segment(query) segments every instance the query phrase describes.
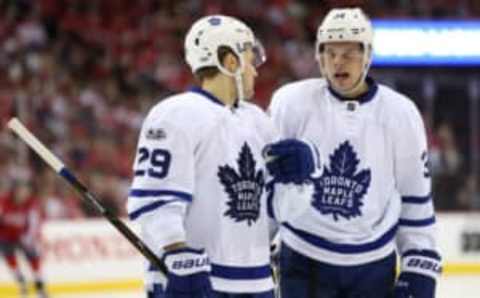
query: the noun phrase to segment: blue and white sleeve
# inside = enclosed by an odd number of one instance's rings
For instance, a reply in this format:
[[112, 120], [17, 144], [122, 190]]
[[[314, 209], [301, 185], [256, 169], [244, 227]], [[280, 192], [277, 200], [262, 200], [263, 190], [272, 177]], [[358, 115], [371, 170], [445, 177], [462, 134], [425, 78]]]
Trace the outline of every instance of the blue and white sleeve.
[[[269, 176], [268, 183], [266, 187], [267, 195], [267, 209], [269, 217], [278, 223], [282, 223], [292, 221], [298, 218], [302, 215], [310, 208], [313, 196], [314, 189], [312, 184], [295, 185], [291, 183], [284, 184], [273, 181], [273, 177]], [[294, 94], [290, 88], [282, 87], [273, 94], [268, 111], [272, 120], [276, 130], [277, 140], [292, 139], [297, 139], [308, 144], [313, 154], [315, 170], [314, 174], [317, 175], [321, 167], [318, 150], [314, 144], [308, 140], [303, 139], [298, 136], [299, 131], [298, 126], [300, 122], [297, 118], [296, 110], [289, 100]]]
[[194, 187], [194, 163], [193, 142], [186, 132], [177, 125], [164, 121], [151, 121], [147, 119], [142, 127], [133, 168], [134, 177], [129, 194], [127, 208], [130, 219], [140, 224], [142, 237], [148, 245], [158, 252], [166, 245], [178, 242], [184, 242], [186, 238], [183, 221], [189, 204], [193, 199], [192, 195]]
[[[435, 265], [431, 268], [440, 268], [440, 258], [436, 243], [435, 214], [432, 200], [431, 183], [431, 176], [428, 164], [428, 154], [426, 136], [423, 121], [416, 107], [411, 103], [404, 112], [401, 122], [397, 124], [394, 144], [395, 158], [395, 172], [397, 187], [401, 196], [401, 212], [399, 222], [399, 227], [396, 240], [399, 252], [402, 256], [402, 271], [416, 271], [415, 266], [408, 266], [414, 264], [412, 260], [420, 259]], [[438, 270], [425, 270], [424, 274], [435, 276]]]

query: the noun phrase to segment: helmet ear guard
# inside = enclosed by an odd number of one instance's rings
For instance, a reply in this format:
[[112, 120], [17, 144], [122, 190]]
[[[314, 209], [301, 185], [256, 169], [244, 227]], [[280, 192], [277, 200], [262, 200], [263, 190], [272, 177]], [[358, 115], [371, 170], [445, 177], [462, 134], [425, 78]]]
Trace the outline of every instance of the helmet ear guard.
[[[238, 60], [240, 65], [237, 71], [243, 72], [245, 66], [245, 62], [242, 54], [247, 50], [251, 49], [252, 53], [254, 56], [252, 65], [256, 68], [260, 67], [266, 60], [266, 56], [264, 48], [260, 41], [256, 40], [255, 39], [255, 43], [245, 42], [243, 45], [239, 44], [236, 45], [236, 51], [233, 51], [230, 47], [222, 46], [222, 48], [226, 48], [233, 53]], [[236, 72], [231, 72], [225, 68], [221, 59], [220, 55], [217, 54], [215, 67], [216, 67], [223, 73], [232, 77]]]
[[[234, 78], [237, 86], [237, 92], [239, 99], [243, 99], [243, 84], [241, 75], [243, 74], [245, 67], [245, 63], [243, 53], [250, 48], [255, 56], [255, 66], [257, 67], [265, 61], [265, 52], [262, 45], [255, 37], [252, 30], [242, 22], [232, 17], [221, 15], [213, 15], [201, 18], [193, 24], [186, 36], [185, 41], [185, 58], [193, 73], [205, 67], [216, 67], [221, 73]], [[237, 58], [239, 63], [239, 67], [236, 71], [232, 72], [225, 68], [222, 62], [219, 58], [218, 52], [221, 47], [228, 48]]]

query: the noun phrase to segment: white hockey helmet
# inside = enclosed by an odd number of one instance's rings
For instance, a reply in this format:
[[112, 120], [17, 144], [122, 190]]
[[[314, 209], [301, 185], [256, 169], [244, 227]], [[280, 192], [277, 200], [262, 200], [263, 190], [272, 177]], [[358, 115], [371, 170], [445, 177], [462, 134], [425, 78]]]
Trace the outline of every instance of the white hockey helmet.
[[339, 8], [330, 10], [326, 17], [318, 28], [317, 33], [315, 51], [316, 60], [320, 62], [321, 46], [326, 43], [337, 42], [357, 42], [363, 44], [364, 54], [364, 60], [365, 65], [362, 80], [366, 77], [368, 71], [371, 63], [371, 59], [373, 39], [373, 29], [370, 20], [360, 8]]
[[[265, 52], [261, 44], [256, 38], [252, 30], [244, 23], [232, 17], [221, 15], [212, 15], [201, 18], [193, 24], [186, 36], [185, 41], [185, 58], [193, 73], [204, 67], [216, 67], [224, 74], [234, 77], [236, 81], [238, 94], [239, 99], [243, 99], [243, 85], [241, 75], [243, 73], [245, 64], [242, 53], [250, 47], [255, 55], [255, 66], [257, 67], [264, 63], [266, 59]], [[221, 47], [227, 47], [236, 55], [239, 60], [240, 66], [236, 72], [232, 73], [225, 68], [219, 60], [218, 51]]]

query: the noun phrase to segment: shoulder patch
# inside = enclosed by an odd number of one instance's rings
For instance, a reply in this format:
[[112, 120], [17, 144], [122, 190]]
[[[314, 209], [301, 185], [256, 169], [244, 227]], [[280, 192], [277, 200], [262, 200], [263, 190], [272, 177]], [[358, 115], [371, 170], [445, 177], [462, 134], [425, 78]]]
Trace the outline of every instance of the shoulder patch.
[[158, 140], [165, 139], [167, 136], [166, 131], [165, 133], [164, 129], [158, 128], [151, 128], [147, 130], [146, 134], [146, 138], [150, 140]]

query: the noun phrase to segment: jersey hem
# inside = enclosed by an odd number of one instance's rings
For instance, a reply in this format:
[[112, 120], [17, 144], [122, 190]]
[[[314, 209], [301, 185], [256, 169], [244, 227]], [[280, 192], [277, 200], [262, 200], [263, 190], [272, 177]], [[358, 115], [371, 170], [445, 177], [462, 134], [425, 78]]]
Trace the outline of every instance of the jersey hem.
[[360, 265], [373, 262], [382, 259], [386, 257], [395, 251], [395, 244], [393, 239], [381, 247], [367, 252], [355, 254], [348, 254], [336, 253], [316, 247], [301, 239], [288, 229], [282, 228], [281, 231], [282, 241], [293, 250], [308, 257], [317, 261], [335, 265], [342, 265], [346, 266], [355, 265]]

